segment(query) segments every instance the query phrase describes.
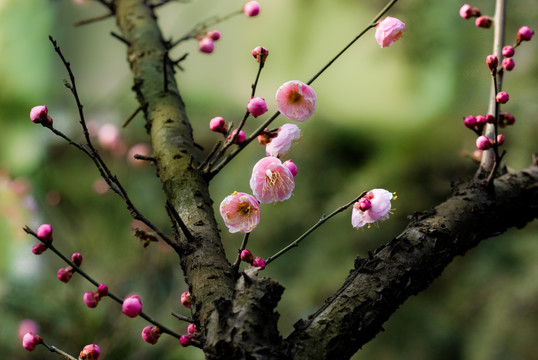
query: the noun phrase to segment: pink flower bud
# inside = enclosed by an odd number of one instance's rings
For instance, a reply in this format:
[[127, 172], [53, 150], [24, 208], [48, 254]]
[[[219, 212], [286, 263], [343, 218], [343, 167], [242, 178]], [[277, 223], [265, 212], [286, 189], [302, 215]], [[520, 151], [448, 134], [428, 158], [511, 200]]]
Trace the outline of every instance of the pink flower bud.
[[52, 119], [48, 114], [48, 109], [46, 105], [40, 105], [32, 108], [30, 112], [30, 118], [32, 122], [36, 123], [40, 123], [44, 122], [48, 124], [52, 124]]
[[503, 56], [508, 58], [513, 56], [515, 52], [514, 48], [512, 46], [508, 45], [503, 47], [502, 52]]
[[258, 15], [260, 11], [260, 4], [256, 1], [250, 1], [244, 4], [243, 11], [248, 17], [254, 17]]
[[495, 123], [495, 116], [494, 116], [490, 114], [486, 114], [485, 119], [486, 117], [486, 122], [491, 124]]
[[221, 117], [215, 117], [210, 120], [210, 122], [209, 127], [211, 131], [217, 132], [219, 133], [226, 134], [228, 130], [227, 127], [225, 120]]
[[193, 339], [192, 339], [191, 335], [182, 335], [179, 340], [181, 346], [185, 347], [191, 345]]
[[269, 52], [267, 48], [260, 46], [258, 46], [252, 50], [252, 54], [253, 56], [259, 64], [260, 62], [263, 64], [268, 56]]
[[388, 16], [384, 20], [379, 23], [376, 30], [375, 35], [376, 40], [382, 48], [387, 47], [391, 45], [402, 36], [403, 32], [406, 28], [404, 23], [398, 19]]
[[103, 297], [108, 295], [108, 286], [105, 284], [100, 284], [98, 287], [97, 291], [97, 295], [100, 297]]
[[534, 35], [534, 31], [527, 26], [523, 26], [519, 28], [517, 34], [517, 42], [519, 43], [522, 41], [530, 41], [533, 35]]
[[502, 62], [502, 66], [505, 70], [510, 71], [514, 68], [515, 64], [514, 60], [511, 58], [504, 58]]
[[205, 53], [212, 53], [214, 50], [214, 41], [212, 38], [208, 37], [205, 37], [199, 40], [199, 51]]
[[282, 164], [288, 168], [294, 177], [297, 175], [298, 171], [298, 169], [294, 162], [291, 159], [286, 161]]
[[368, 198], [364, 197], [358, 200], [358, 209], [361, 211], [366, 211], [370, 209], [371, 209], [372, 205], [370, 200]]
[[502, 145], [504, 143], [505, 139], [504, 135], [502, 134], [498, 134], [497, 137], [497, 143], [498, 145]]
[[254, 258], [252, 254], [248, 249], [244, 249], [243, 251], [242, 249], [240, 256], [241, 260], [247, 263], [252, 264]]
[[147, 326], [142, 330], [141, 335], [142, 339], [146, 342], [153, 345], [156, 344], [161, 334], [161, 333], [160, 329], [156, 326]]
[[509, 125], [513, 125], [515, 122], [515, 117], [509, 113], [507, 112], [505, 112], [501, 114], [501, 118], [500, 125], [503, 127]]
[[139, 315], [142, 311], [142, 303], [140, 297], [137, 295], [133, 295], [128, 297], [123, 301], [122, 308], [122, 312], [127, 316], [133, 318]]
[[303, 122], [313, 115], [314, 112], [317, 98], [315, 92], [309, 85], [297, 80], [293, 80], [285, 83], [278, 88], [276, 95], [276, 99], [278, 110], [289, 119], [295, 121]]
[[487, 123], [487, 119], [486, 117], [481, 115], [477, 115], [476, 117], [476, 121], [477, 125], [479, 128], [483, 127]]
[[65, 268], [60, 268], [57, 273], [57, 278], [61, 281], [65, 283], [70, 282], [68, 281], [72, 278], [73, 272], [73, 268], [70, 266], [69, 266]]
[[215, 30], [207, 32], [206, 36], [210, 38], [215, 41], [219, 40], [221, 37], [221, 33], [219, 31]]
[[33, 245], [32, 250], [33, 254], [38, 255], [42, 254], [48, 247], [43, 243], [37, 243]]
[[496, 69], [498, 65], [498, 57], [495, 55], [488, 55], [486, 58], [486, 63], [490, 70], [492, 71]]
[[260, 97], [252, 97], [247, 105], [247, 110], [255, 117], [262, 115], [268, 111], [268, 109], [266, 103], [264, 99]]
[[81, 254], [79, 253], [73, 253], [71, 258], [73, 263], [77, 266], [80, 266], [82, 262], [83, 258]]
[[38, 228], [36, 232], [38, 238], [45, 243], [49, 244], [52, 242], [53, 238], [52, 233], [53, 233], [53, 229], [51, 225], [49, 224], [43, 224], [38, 227]]
[[473, 9], [469, 4], [465, 4], [460, 8], [459, 12], [460, 16], [464, 19], [468, 19], [472, 17], [473, 17]]
[[38, 345], [42, 343], [42, 338], [38, 335], [33, 334], [35, 333], [29, 332], [23, 336], [22, 341], [22, 347], [28, 351], [33, 351], [36, 347]]
[[509, 100], [509, 96], [506, 92], [500, 91], [502, 92], [497, 93], [496, 97], [496, 101], [501, 104], [505, 104]]
[[477, 27], [486, 28], [490, 28], [492, 24], [493, 20], [493, 19], [487, 16], [480, 16], [475, 19], [475, 24]]
[[[241, 130], [237, 136], [235, 138], [234, 143], [239, 145], [245, 142], [246, 138], [246, 134]], [[237, 129], [236, 129], [231, 132], [231, 133], [226, 139], [226, 141], [230, 141], [234, 136], [237, 132]]]
[[469, 128], [474, 128], [474, 127], [477, 123], [476, 117], [475, 117], [471, 115], [466, 117], [465, 116], [464, 122], [465, 126]]
[[89, 344], [91, 345], [86, 345], [80, 353], [79, 356], [79, 360], [98, 360], [100, 356], [101, 352], [99, 346], [95, 344]]
[[192, 299], [191, 295], [189, 291], [185, 291], [185, 292], [181, 294], [181, 303], [184, 307], [189, 308], [190, 308], [192, 303]]
[[[391, 201], [393, 198], [393, 194], [385, 189], [373, 189], [367, 193], [367, 195], [363, 197], [353, 205], [352, 217], [351, 222], [353, 227], [358, 229], [367, 224], [374, 223], [378, 221], [382, 221], [388, 219], [390, 215], [391, 205]], [[362, 211], [361, 208], [367, 209]]]
[[97, 307], [99, 300], [99, 299], [94, 292], [88, 291], [89, 292], [85, 292], [83, 296], [83, 300], [87, 307], [92, 308], [93, 308]]
[[483, 135], [482, 135], [478, 137], [476, 141], [476, 147], [481, 150], [487, 150], [492, 147], [493, 144], [489, 138]]
[[256, 257], [253, 261], [252, 266], [256, 267], [260, 267], [262, 270], [265, 269], [266, 264], [264, 259], [260, 257]]
[[190, 323], [192, 324], [189, 324], [187, 329], [187, 333], [192, 335], [198, 333], [198, 331], [195, 324], [194, 323]]
[[30, 332], [31, 333], [35, 334], [39, 333], [39, 328], [38, 324], [34, 321], [30, 319], [25, 319], [21, 321], [20, 321], [18, 325], [17, 332], [18, 339], [22, 341], [23, 338], [25, 334]]
[[219, 212], [223, 219], [230, 233], [242, 232], [240, 233], [249, 233], [255, 229], [259, 223], [260, 219], [260, 212], [259, 203], [254, 196], [241, 192], [235, 192], [223, 199], [219, 207]]

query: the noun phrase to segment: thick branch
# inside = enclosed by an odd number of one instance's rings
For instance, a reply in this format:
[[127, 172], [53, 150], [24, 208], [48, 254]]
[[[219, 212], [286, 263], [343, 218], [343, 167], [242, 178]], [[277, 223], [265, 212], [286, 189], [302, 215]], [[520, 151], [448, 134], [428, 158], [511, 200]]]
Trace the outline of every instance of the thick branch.
[[357, 258], [353, 269], [341, 288], [315, 313], [306, 320], [295, 324], [295, 330], [286, 340], [291, 359], [347, 359], [382, 330], [382, 325], [405, 300], [425, 289], [457, 255], [462, 255], [483, 240], [506, 231], [510, 227], [523, 227], [538, 216], [538, 168], [536, 164], [526, 170], [511, 174], [507, 174], [495, 180], [493, 188], [474, 183], [456, 191], [453, 196], [430, 211], [413, 215], [407, 228], [397, 237], [387, 244], [379, 248], [367, 259]]

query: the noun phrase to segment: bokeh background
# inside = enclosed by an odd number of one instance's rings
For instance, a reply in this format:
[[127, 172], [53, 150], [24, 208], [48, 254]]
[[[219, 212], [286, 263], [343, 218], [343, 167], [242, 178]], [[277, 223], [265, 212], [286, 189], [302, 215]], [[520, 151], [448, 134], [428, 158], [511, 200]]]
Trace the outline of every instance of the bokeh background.
[[[106, 12], [97, 2], [58, 0], [0, 0], [0, 234], [0, 346], [3, 359], [58, 359], [41, 347], [33, 353], [25, 352], [17, 337], [17, 329], [23, 318], [35, 321], [46, 341], [76, 355], [85, 344], [98, 343], [105, 359], [204, 359], [200, 350], [180, 347], [174, 338], [163, 336], [155, 347], [139, 339], [144, 320], [124, 317], [117, 304], [105, 298], [95, 310], [85, 307], [81, 294], [94, 288], [77, 274], [67, 285], [55, 279], [57, 269], [66, 265], [49, 251], [38, 257], [30, 253], [35, 240], [23, 233], [22, 227], [50, 223], [54, 226], [55, 245], [67, 254], [77, 251], [84, 255], [83, 268], [120, 295], [141, 294], [146, 312], [182, 333], [187, 326], [170, 316], [171, 311], [189, 315], [179, 304], [179, 296], [186, 288], [176, 255], [165, 246], [154, 242], [145, 250], [133, 235], [133, 223], [123, 203], [112, 192], [104, 192], [96, 169], [84, 155], [27, 118], [32, 105], [47, 104], [56, 127], [82, 142], [74, 100], [61, 81], [68, 76], [47, 38], [49, 34], [57, 40], [74, 71], [91, 132], [115, 137], [109, 123], [119, 129], [118, 139], [110, 144], [102, 139], [101, 152], [130, 193], [135, 205], [158, 225], [169, 232], [160, 185], [151, 166], [134, 165], [126, 157], [131, 146], [149, 143], [140, 114], [123, 130], [120, 126], [136, 107], [124, 45], [109, 34], [117, 31], [114, 18], [76, 28], [72, 23]], [[483, 59], [491, 52], [493, 31], [477, 28], [457, 15], [462, 2], [402, 0], [388, 13], [406, 22], [407, 32], [392, 47], [381, 49], [370, 31], [312, 85], [319, 97], [316, 114], [300, 126], [305, 136], [290, 154], [299, 169], [293, 199], [277, 205], [262, 206], [262, 222], [250, 238], [249, 248], [258, 256], [268, 257], [290, 242], [320, 218], [364, 191], [378, 186], [398, 193], [393, 217], [376, 228], [358, 232], [350, 227], [350, 210], [328, 222], [294, 250], [272, 263], [262, 274], [276, 279], [287, 288], [278, 307], [283, 335], [290, 333], [294, 322], [312, 312], [342, 283], [357, 255], [362, 256], [401, 233], [411, 213], [427, 209], [450, 196], [450, 183], [471, 178], [477, 166], [471, 159], [475, 137], [461, 122], [465, 115], [486, 113], [491, 79]], [[353, 359], [395, 360], [400, 359], [538, 359], [538, 225], [535, 221], [522, 230], [512, 230], [481, 243], [464, 257], [457, 258], [428, 290], [408, 300], [384, 326], [385, 330], [358, 352]], [[235, 17], [213, 27], [223, 33], [212, 55], [198, 53], [196, 41], [185, 42], [172, 51], [172, 59], [189, 53], [176, 77], [193, 126], [196, 141], [208, 151], [219, 137], [208, 130], [208, 120], [217, 115], [237, 124], [243, 115], [257, 67], [249, 52], [260, 44], [271, 51], [256, 94], [266, 98], [271, 112], [275, 110], [274, 94], [279, 85], [291, 79], [307, 80], [365, 27], [386, 1], [261, 0], [262, 10], [257, 18]], [[517, 117], [515, 126], [505, 129], [506, 162], [512, 170], [530, 166], [532, 152], [538, 151], [538, 38], [516, 49], [515, 69], [505, 75], [504, 88], [511, 100], [502, 108]], [[157, 11], [166, 38], [177, 39], [203, 19], [241, 9], [243, 1], [195, 0], [171, 3]], [[233, 190], [249, 192], [250, 169], [265, 150], [254, 143], [217, 176], [210, 187], [216, 204]], [[508, 2], [506, 43], [513, 43], [518, 26], [526, 25], [538, 30], [538, 11], [534, 0]], [[229, 233], [220, 221], [224, 245], [231, 261], [242, 237]], [[493, 14], [494, 0], [475, 0], [483, 14]], [[246, 129], [255, 129], [263, 119], [250, 119]]]

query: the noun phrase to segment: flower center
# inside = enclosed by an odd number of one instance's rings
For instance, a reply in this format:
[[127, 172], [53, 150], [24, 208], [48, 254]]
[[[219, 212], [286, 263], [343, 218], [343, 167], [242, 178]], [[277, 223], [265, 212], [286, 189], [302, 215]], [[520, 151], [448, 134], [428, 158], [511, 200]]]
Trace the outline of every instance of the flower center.
[[243, 203], [239, 204], [237, 211], [239, 215], [246, 217], [250, 215], [251, 211], [251, 208], [249, 204], [247, 203]]
[[289, 93], [288, 98], [288, 103], [291, 104], [295, 104], [300, 103], [302, 99], [302, 95], [298, 92], [297, 91], [293, 91]]
[[277, 172], [272, 172], [271, 170], [267, 169], [266, 172], [266, 183], [270, 184], [269, 185], [273, 186], [278, 182], [280, 178], [280, 174]]

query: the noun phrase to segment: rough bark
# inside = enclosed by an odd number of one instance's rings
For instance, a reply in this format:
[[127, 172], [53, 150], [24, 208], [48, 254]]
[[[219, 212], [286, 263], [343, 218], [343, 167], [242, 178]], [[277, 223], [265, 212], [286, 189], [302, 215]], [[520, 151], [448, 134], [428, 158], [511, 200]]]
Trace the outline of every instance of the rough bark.
[[196, 168], [195, 149], [192, 132], [167, 55], [167, 44], [163, 39], [151, 7], [142, 0], [116, 0], [116, 12], [118, 24], [128, 45], [128, 60], [134, 76], [134, 90], [143, 108], [153, 147], [156, 168], [166, 196], [184, 223], [186, 230], [184, 236], [178, 237], [176, 250], [193, 298], [193, 316], [203, 332], [202, 346], [207, 359], [347, 359], [380, 331], [382, 325], [406, 298], [426, 288], [457, 255], [461, 255], [482, 240], [500, 233], [513, 226], [520, 227], [538, 216], [538, 168], [535, 163], [528, 169], [496, 179], [492, 188], [475, 183], [458, 188], [450, 199], [429, 211], [413, 215], [407, 229], [392, 241], [376, 250], [366, 259], [357, 258], [354, 268], [342, 286], [322, 307], [306, 320], [298, 322], [293, 333], [283, 342], [277, 328], [278, 315], [274, 310], [284, 289], [274, 280], [257, 278], [255, 268], [236, 275], [225, 256], [214, 216], [207, 180]]

